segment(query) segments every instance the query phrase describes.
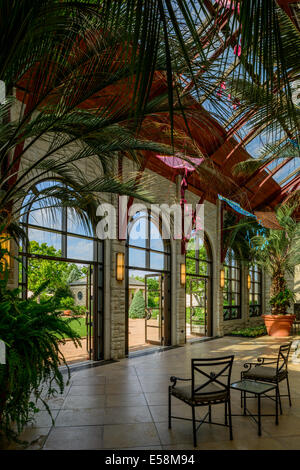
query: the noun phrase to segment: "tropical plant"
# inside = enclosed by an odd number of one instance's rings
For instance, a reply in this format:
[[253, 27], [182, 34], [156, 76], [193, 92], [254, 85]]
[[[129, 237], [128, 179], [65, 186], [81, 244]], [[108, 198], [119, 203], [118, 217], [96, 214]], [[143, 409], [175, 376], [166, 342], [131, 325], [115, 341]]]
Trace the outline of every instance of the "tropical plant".
[[[4, 62], [0, 63], [0, 76], [6, 86], [6, 101], [0, 105], [0, 164], [1, 168], [0, 183], [0, 218], [6, 221], [6, 230], [17, 235], [20, 233], [17, 222], [21, 213], [25, 213], [31, 206], [30, 201], [22, 202], [30, 192], [35, 194], [35, 206], [45, 207], [63, 205], [71, 208], [86, 226], [88, 218], [95, 226], [95, 215], [100, 193], [106, 192], [131, 195], [148, 200], [134, 174], [129, 176], [127, 181], [120, 181], [115, 171], [118, 152], [134, 154], [142, 149], [170, 153], [170, 148], [145, 139], [139, 139], [129, 127], [130, 106], [122, 106], [119, 101], [120, 95], [116, 92], [111, 96], [107, 95], [109, 88], [123, 79], [129, 81], [130, 69], [121, 61], [117, 70], [113, 65], [118, 57], [118, 46], [123, 43], [120, 35], [113, 37], [107, 29], [103, 30], [97, 22], [101, 16], [93, 2], [60, 2], [49, 0], [29, 2], [24, 0], [10, 8], [9, 2], [1, 1], [1, 42]], [[9, 23], [13, 25], [14, 21], [18, 22], [19, 36], [10, 42], [10, 30], [5, 26]], [[57, 180], [57, 184], [44, 188], [37, 185], [45, 179]], [[84, 165], [90, 165], [90, 174], [101, 176], [87, 178]], [[95, 98], [102, 94], [100, 101]]]
[[251, 240], [254, 247], [255, 257], [257, 264], [267, 270], [271, 277], [271, 297], [274, 302], [273, 313], [282, 313], [286, 313], [285, 309], [278, 308], [278, 303], [275, 299], [279, 300], [281, 296], [286, 297], [284, 293], [287, 292], [288, 296], [288, 301], [292, 300], [288, 293], [286, 277], [287, 273], [294, 277], [294, 267], [300, 263], [300, 225], [292, 216], [295, 206], [283, 205], [277, 209], [276, 214], [277, 221], [282, 228], [282, 230], [268, 229], [264, 235], [255, 236]]
[[37, 402], [40, 401], [51, 415], [47, 400], [64, 390], [65, 380], [60, 368], [63, 364], [67, 365], [64, 356], [60, 350], [60, 345], [64, 343], [66, 337], [71, 338], [76, 347], [80, 346], [80, 337], [71, 327], [72, 318], [63, 320], [58, 309], [59, 303], [54, 295], [40, 304], [36, 300], [45, 287], [47, 283], [41, 286], [34, 296], [27, 300], [21, 300], [19, 289], [8, 289], [9, 268], [7, 260], [8, 252], [3, 243], [5, 239], [1, 236], [0, 257], [0, 340], [5, 343], [6, 351], [5, 364], [0, 364], [0, 437], [16, 438], [26, 425], [34, 419], [34, 414], [39, 411]]
[[239, 257], [243, 263], [249, 266], [254, 262], [255, 257], [255, 253], [253, 250], [253, 245], [251, 241], [253, 237], [260, 234], [263, 236], [265, 229], [255, 218], [244, 217], [240, 217], [232, 212], [226, 212], [224, 218], [222, 234], [222, 249], [224, 260], [228, 249], [231, 248], [236, 253], [238, 253]]
[[286, 308], [293, 300], [293, 293], [288, 289], [287, 284], [286, 275], [294, 276], [294, 269], [300, 262], [300, 225], [293, 216], [295, 209], [294, 205], [285, 204], [279, 207], [276, 212], [276, 219], [281, 229], [271, 229], [259, 227], [257, 223], [249, 220], [244, 220], [232, 227], [232, 231], [230, 235], [230, 246], [241, 247], [247, 247], [242, 253], [246, 257], [247, 264], [254, 262], [268, 273], [271, 277], [271, 290], [270, 292], [272, 309], [272, 313], [277, 314], [286, 313]]
[[[250, 158], [235, 165], [234, 174], [245, 177], [245, 181], [249, 182], [251, 176], [255, 176], [262, 169], [269, 168], [281, 186], [288, 184], [290, 190], [284, 200], [292, 199], [294, 191], [298, 199], [298, 208], [300, 204], [299, 195], [299, 158], [300, 146], [299, 133], [300, 117], [299, 78], [300, 68], [298, 59], [300, 52], [300, 33], [289, 17], [278, 8], [278, 32], [280, 36], [280, 56], [281, 70], [274, 68], [275, 83], [270, 87], [272, 80], [254, 80], [252, 75], [232, 78], [231, 85], [239, 102], [239, 108], [233, 119], [236, 119], [244, 115], [248, 116], [247, 125], [247, 135], [244, 141], [245, 145], [256, 150], [255, 158]], [[277, 41], [275, 34], [270, 35], [271, 41]], [[260, 192], [265, 188], [261, 184]], [[273, 60], [269, 64], [277, 62]]]
[[270, 304], [273, 308], [275, 314], [285, 314], [288, 307], [292, 306], [291, 305], [295, 300], [295, 295], [293, 291], [287, 288], [284, 288], [286, 289], [281, 290], [274, 295], [270, 298]]
[[129, 312], [129, 318], [144, 318], [145, 316], [145, 301], [144, 296], [142, 290], [138, 290], [135, 294], [130, 305]]

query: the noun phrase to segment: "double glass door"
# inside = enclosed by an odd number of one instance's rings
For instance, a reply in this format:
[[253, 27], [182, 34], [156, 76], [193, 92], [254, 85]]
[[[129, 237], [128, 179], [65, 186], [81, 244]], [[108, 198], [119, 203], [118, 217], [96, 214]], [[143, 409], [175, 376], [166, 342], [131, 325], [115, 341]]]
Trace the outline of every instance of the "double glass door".
[[81, 347], [76, 347], [67, 337], [65, 344], [61, 344], [61, 351], [64, 355], [67, 362], [83, 361], [89, 359], [96, 359], [99, 353], [99, 349], [101, 330], [101, 323], [96, 321], [99, 317], [100, 311], [100, 298], [97, 286], [99, 276], [100, 268], [95, 264], [74, 263], [60, 258], [55, 258], [48, 256], [28, 254], [22, 253], [23, 257], [23, 265], [20, 264], [20, 287], [22, 287], [22, 294], [23, 298], [31, 297], [38, 288], [47, 281], [42, 292], [37, 298], [38, 302], [43, 303], [53, 296], [56, 296], [58, 302], [57, 309], [64, 321], [69, 321], [72, 317], [71, 326], [80, 336], [81, 340]]

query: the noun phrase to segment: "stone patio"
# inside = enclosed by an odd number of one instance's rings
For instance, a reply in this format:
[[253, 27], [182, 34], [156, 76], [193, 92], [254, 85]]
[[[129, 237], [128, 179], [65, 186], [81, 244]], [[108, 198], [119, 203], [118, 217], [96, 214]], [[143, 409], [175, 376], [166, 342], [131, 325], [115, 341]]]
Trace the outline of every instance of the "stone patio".
[[[235, 354], [232, 381], [239, 379], [243, 363], [262, 355], [274, 356], [283, 340], [266, 337], [251, 339], [225, 337], [211, 341], [190, 343], [183, 347], [139, 357], [124, 359], [119, 362], [74, 372], [71, 381], [64, 394], [49, 402], [56, 424], [52, 427], [50, 418], [45, 410], [39, 412], [34, 426], [27, 428], [21, 438], [35, 442], [31, 445], [31, 449], [160, 449], [194, 449], [192, 442], [192, 422], [173, 420], [172, 430], [168, 430], [167, 417], [167, 390], [170, 375], [190, 377], [190, 360], [194, 357], [210, 357], [231, 354]], [[234, 440], [230, 442], [228, 428], [204, 424], [197, 433], [198, 449], [300, 449], [300, 364], [289, 364], [290, 379], [293, 407], [289, 407], [287, 399], [283, 398], [283, 415], [279, 417], [279, 426], [275, 426], [275, 419], [271, 417], [262, 417], [262, 436], [258, 437], [256, 424], [248, 417], [233, 417], [233, 428]], [[173, 403], [174, 411], [179, 416], [190, 417], [191, 408], [174, 399]], [[224, 420], [224, 405], [213, 406], [213, 420]], [[240, 413], [240, 394], [232, 390], [233, 413]], [[266, 413], [273, 412], [274, 403], [269, 400], [262, 400], [262, 410]], [[285, 384], [281, 388], [285, 394]]]

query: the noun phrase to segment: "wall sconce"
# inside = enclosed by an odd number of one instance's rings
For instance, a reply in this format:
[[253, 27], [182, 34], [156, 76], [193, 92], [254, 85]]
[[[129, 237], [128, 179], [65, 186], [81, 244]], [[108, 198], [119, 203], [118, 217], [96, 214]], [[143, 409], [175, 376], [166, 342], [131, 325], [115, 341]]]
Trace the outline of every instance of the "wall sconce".
[[225, 284], [225, 273], [224, 269], [221, 269], [220, 272], [220, 287], [223, 288], [224, 288]]
[[247, 279], [247, 285], [249, 291], [251, 287], [251, 277], [249, 273]]
[[1, 248], [8, 251], [9, 253], [6, 253], [3, 257], [5, 263], [6, 261], [7, 268], [10, 268], [11, 260], [10, 254], [11, 248], [11, 244], [10, 239], [8, 239], [6, 238], [10, 235], [6, 234], [2, 234], [1, 237], [2, 238], [5, 240], [1, 242]]
[[124, 253], [117, 253], [116, 260], [116, 280], [118, 281], [122, 281], [124, 280], [125, 266], [124, 257]]
[[186, 283], [186, 265], [184, 264], [180, 264], [180, 283], [181, 285], [185, 285]]

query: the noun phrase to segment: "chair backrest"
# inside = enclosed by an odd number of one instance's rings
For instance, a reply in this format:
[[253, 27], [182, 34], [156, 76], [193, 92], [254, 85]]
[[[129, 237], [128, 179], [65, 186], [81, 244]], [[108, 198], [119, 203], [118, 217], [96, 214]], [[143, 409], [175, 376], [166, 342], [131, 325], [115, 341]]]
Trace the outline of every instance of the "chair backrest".
[[[209, 385], [213, 384], [219, 386], [221, 390], [225, 390], [229, 393], [232, 367], [234, 358], [234, 355], [214, 358], [207, 358], [193, 359], [191, 360], [192, 374], [192, 395], [195, 397], [203, 395], [207, 395], [215, 393], [215, 391], [208, 392], [205, 388]], [[200, 378], [200, 383], [196, 381]]]
[[283, 370], [288, 368], [288, 359], [291, 347], [292, 342], [290, 342], [288, 343], [282, 344], [279, 349], [277, 361], [277, 374], [281, 372]]

